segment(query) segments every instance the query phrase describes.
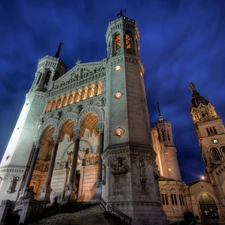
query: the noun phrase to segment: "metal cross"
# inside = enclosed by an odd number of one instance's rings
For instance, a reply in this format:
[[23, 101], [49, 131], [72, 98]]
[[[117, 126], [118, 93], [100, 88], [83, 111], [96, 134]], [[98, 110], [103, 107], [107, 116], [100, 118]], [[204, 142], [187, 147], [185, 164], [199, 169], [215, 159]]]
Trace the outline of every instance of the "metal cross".
[[123, 10], [121, 9], [119, 13], [118, 12], [117, 16], [122, 17], [123, 15], [124, 12], [125, 14], [126, 10], [125, 9]]

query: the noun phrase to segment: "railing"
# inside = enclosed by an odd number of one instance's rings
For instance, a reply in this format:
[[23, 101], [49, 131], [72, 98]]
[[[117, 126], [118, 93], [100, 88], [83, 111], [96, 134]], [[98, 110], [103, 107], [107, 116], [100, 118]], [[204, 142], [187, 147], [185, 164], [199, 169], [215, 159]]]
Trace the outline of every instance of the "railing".
[[[47, 219], [48, 217], [55, 216], [56, 214], [60, 214], [61, 210], [61, 204], [59, 204], [59, 206], [47, 213], [40, 217], [37, 222], [38, 222], [38, 224], [42, 221], [40, 220]], [[46, 224], [47, 221], [45, 220], [44, 224]]]
[[112, 215], [114, 215], [118, 218], [124, 222], [128, 225], [130, 225], [132, 221], [132, 217], [131, 219], [130, 217], [126, 215], [118, 209], [112, 206], [111, 206], [108, 204], [101, 198], [100, 206], [102, 207], [104, 211]]

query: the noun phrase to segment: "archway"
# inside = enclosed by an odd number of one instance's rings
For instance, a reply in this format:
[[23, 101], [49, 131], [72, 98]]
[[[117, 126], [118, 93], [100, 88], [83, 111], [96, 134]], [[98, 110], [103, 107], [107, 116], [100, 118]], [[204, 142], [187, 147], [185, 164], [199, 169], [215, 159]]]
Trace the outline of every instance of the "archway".
[[30, 184], [30, 189], [37, 193], [35, 196], [35, 199], [39, 199], [41, 191], [41, 188], [44, 186], [47, 173], [52, 150], [54, 145], [54, 143], [52, 135], [55, 129], [52, 125], [50, 125], [45, 128], [40, 137], [39, 143], [40, 149], [38, 155]]
[[218, 211], [215, 201], [209, 194], [205, 193], [201, 194], [201, 195], [199, 199], [199, 203], [203, 218], [206, 219], [216, 219], [220, 218], [218, 216]]

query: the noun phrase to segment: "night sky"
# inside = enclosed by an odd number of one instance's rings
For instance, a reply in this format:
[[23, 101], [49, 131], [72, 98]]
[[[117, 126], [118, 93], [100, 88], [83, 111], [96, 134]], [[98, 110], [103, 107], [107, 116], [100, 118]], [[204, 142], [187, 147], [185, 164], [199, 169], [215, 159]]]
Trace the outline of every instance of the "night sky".
[[87, 62], [98, 61], [106, 57], [106, 49], [105, 34], [109, 22], [117, 18], [117, 14], [120, 9], [126, 9], [125, 16], [137, 21], [141, 37], [141, 57], [145, 70], [145, 81], [151, 125], [158, 119], [157, 110], [157, 102], [159, 102], [164, 119], [172, 121], [173, 135], [176, 147], [183, 180], [188, 183], [198, 179], [203, 175], [204, 167], [197, 138], [194, 132], [193, 125], [189, 112], [191, 99], [191, 91], [188, 87], [191, 80], [195, 83], [198, 91], [213, 104], [220, 117], [225, 121], [225, 109], [224, 105], [225, 95], [224, 87], [225, 81], [225, 0], [211, 0], [129, 0], [125, 1], [119, 0], [65, 0], [51, 0], [13, 0], [9, 1], [1, 1], [0, 6], [0, 122], [1, 126], [0, 139], [0, 159], [2, 157], [16, 122], [25, 100], [25, 95], [29, 90], [33, 81], [37, 66], [38, 59], [48, 55], [54, 56], [60, 41], [64, 43], [60, 57], [70, 70], [78, 59]]

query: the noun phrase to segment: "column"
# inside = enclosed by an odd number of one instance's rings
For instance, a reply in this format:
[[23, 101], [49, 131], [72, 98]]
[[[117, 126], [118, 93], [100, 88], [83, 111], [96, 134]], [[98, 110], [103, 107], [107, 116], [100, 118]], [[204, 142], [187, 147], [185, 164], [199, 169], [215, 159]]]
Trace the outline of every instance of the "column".
[[50, 202], [50, 195], [52, 190], [51, 186], [50, 186], [53, 173], [54, 166], [58, 148], [58, 134], [53, 134], [54, 146], [51, 155], [50, 162], [46, 179], [45, 184], [41, 191], [41, 193], [40, 200], [41, 200], [45, 201]]
[[80, 130], [79, 128], [75, 128], [74, 130], [75, 142], [73, 150], [73, 154], [72, 165], [70, 171], [69, 181], [65, 188], [65, 195], [63, 200], [63, 204], [76, 200], [76, 191], [77, 189], [75, 183], [76, 174], [77, 160], [79, 148], [80, 138]]
[[94, 185], [95, 189], [94, 195], [92, 201], [96, 202], [100, 202], [102, 191], [102, 162], [101, 155], [103, 151], [104, 145], [104, 125], [103, 123], [99, 123], [98, 125], [97, 123], [98, 130], [100, 134], [100, 146], [98, 160], [98, 177], [97, 181]]
[[23, 188], [20, 192], [20, 196], [17, 201], [17, 202], [22, 198], [20, 197], [27, 198], [34, 198], [34, 194], [35, 194], [33, 191], [29, 189], [29, 187], [32, 177], [35, 166], [36, 161], [38, 156], [39, 150], [39, 138], [38, 140], [34, 140], [34, 145], [35, 147], [31, 162], [28, 172], [28, 173], [26, 177], [25, 183]]

